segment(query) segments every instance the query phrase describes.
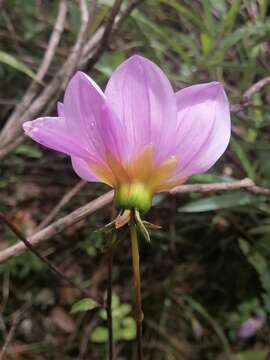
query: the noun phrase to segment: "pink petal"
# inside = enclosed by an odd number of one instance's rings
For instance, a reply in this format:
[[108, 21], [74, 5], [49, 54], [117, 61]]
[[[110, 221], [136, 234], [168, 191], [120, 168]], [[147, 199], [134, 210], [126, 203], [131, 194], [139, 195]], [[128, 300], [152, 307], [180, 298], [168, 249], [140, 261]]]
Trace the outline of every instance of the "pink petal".
[[58, 116], [60, 117], [64, 117], [64, 107], [63, 103], [59, 102], [57, 104], [57, 108]]
[[226, 149], [229, 142], [231, 128], [229, 106], [228, 100], [221, 84], [217, 82], [211, 82], [211, 83], [196, 85], [188, 87], [176, 93], [176, 98], [178, 109], [178, 114], [177, 143], [175, 149], [175, 154], [177, 155], [179, 162], [178, 176], [189, 176], [193, 174], [205, 172], [216, 162]]
[[[121, 130], [119, 122], [115, 115], [112, 112], [107, 103], [104, 95], [101, 90], [95, 82], [85, 74], [81, 72], [77, 72], [70, 82], [66, 90], [64, 100], [64, 114], [69, 130], [74, 138], [96, 158], [100, 161], [104, 160], [104, 155], [106, 150], [119, 154], [120, 152], [119, 147], [122, 143], [117, 139], [121, 139]], [[107, 134], [111, 134], [108, 139]]]
[[115, 70], [106, 87], [105, 94], [109, 103], [117, 115], [124, 128], [124, 139], [126, 143], [125, 157], [129, 159], [136, 155], [146, 145], [153, 144], [155, 157], [160, 161], [164, 160], [170, 152], [172, 141], [171, 141], [177, 118], [175, 97], [171, 86], [168, 80], [160, 68], [150, 61], [140, 56], [136, 55], [130, 58], [123, 63]]
[[78, 176], [87, 181], [93, 182], [98, 181], [99, 181], [95, 175], [90, 169], [85, 160], [77, 157], [72, 156], [71, 161], [72, 159], [72, 165], [74, 170]]
[[37, 142], [51, 149], [70, 155], [72, 155], [88, 159], [92, 157], [89, 152], [79, 145], [79, 142], [77, 142], [73, 139], [72, 135], [68, 130], [64, 118], [56, 117], [45, 117], [43, 118], [39, 118], [33, 121], [28, 121], [23, 124], [23, 128], [26, 134], [27, 135]]

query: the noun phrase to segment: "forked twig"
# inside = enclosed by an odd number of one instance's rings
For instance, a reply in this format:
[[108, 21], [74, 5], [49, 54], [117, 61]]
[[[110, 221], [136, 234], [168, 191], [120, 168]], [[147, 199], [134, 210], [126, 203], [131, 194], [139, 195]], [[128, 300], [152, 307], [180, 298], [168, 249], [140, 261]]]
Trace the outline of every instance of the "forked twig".
[[[67, 215], [59, 219], [51, 224], [30, 237], [28, 240], [33, 246], [36, 246], [52, 237], [56, 234], [64, 230], [68, 227], [87, 217], [87, 216], [96, 211], [111, 203], [114, 196], [114, 191], [109, 191], [87, 204], [79, 208]], [[270, 196], [270, 189], [262, 187], [256, 186], [252, 180], [247, 178], [242, 180], [222, 183], [202, 184], [198, 184], [182, 185], [171, 190], [170, 193], [175, 194], [182, 194], [186, 193], [199, 192], [203, 193], [219, 191], [228, 191], [240, 189], [253, 193], [266, 196]], [[27, 249], [23, 242], [19, 242], [18, 244], [11, 246], [4, 250], [0, 251], [0, 264], [10, 259], [19, 255]]]
[[7, 217], [1, 213], [0, 214], [0, 221], [9, 227], [14, 234], [22, 241], [27, 248], [39, 258], [42, 262], [46, 264], [51, 271], [60, 279], [71, 285], [72, 287], [76, 288], [86, 297], [93, 299], [100, 307], [104, 307], [104, 303], [103, 300], [98, 297], [93, 296], [89, 291], [83, 288], [72, 280], [66, 276], [54, 265], [43, 255], [28, 241], [22, 233], [17, 227], [17, 226], [7, 219]]

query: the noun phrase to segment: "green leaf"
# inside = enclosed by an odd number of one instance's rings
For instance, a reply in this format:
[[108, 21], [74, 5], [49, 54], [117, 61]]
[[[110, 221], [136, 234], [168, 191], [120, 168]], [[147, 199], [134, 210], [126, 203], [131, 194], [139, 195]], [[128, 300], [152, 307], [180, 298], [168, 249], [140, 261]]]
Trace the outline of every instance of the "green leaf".
[[243, 192], [236, 192], [228, 194], [213, 196], [204, 199], [193, 201], [184, 206], [178, 208], [178, 212], [183, 212], [187, 213], [211, 211], [223, 209], [232, 208], [249, 205], [258, 204], [258, 198], [254, 195]]
[[25, 64], [18, 60], [13, 56], [5, 52], [0, 50], [0, 62], [9, 66], [27, 75], [33, 79], [36, 79], [36, 76], [34, 72], [26, 65]]
[[73, 305], [71, 309], [71, 313], [85, 312], [88, 311], [92, 310], [95, 308], [99, 307], [98, 303], [95, 301], [91, 299], [87, 298], [80, 300], [74, 304]]
[[252, 165], [248, 158], [248, 154], [246, 152], [244, 148], [240, 143], [240, 142], [232, 138], [231, 141], [231, 145], [233, 150], [241, 162], [241, 163], [249, 178], [254, 179], [255, 172], [257, 165], [255, 161]]
[[205, 55], [207, 55], [208, 54], [210, 49], [211, 49], [211, 45], [212, 41], [210, 37], [207, 33], [201, 33], [201, 40], [202, 50]]
[[122, 322], [121, 324], [123, 328], [121, 329], [120, 338], [124, 340], [133, 340], [136, 336], [136, 325], [135, 320], [131, 317], [126, 317]]
[[38, 159], [42, 157], [42, 153], [40, 150], [33, 146], [31, 145], [24, 144], [20, 145], [16, 148], [15, 153], [17, 155], [22, 155], [30, 158], [34, 158]]
[[249, 351], [244, 351], [237, 354], [231, 359], [233, 360], [265, 360], [266, 354], [267, 356], [267, 351], [265, 350], [247, 350]]
[[96, 328], [95, 328], [91, 334], [90, 335], [90, 339], [92, 342], [99, 343], [104, 343], [108, 341], [108, 332], [107, 328], [103, 327], [104, 326], [100, 326]]

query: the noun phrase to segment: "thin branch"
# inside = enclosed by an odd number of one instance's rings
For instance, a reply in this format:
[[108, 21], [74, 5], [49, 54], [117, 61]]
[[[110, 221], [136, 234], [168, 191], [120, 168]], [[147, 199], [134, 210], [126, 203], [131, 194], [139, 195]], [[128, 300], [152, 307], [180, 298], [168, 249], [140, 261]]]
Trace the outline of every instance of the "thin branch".
[[0, 360], [4, 360], [5, 358], [6, 353], [10, 344], [11, 343], [15, 333], [17, 327], [21, 319], [22, 311], [18, 310], [14, 315], [12, 322], [11, 327], [8, 334], [7, 335], [4, 344], [0, 353]]
[[61, 0], [59, 4], [58, 14], [56, 19], [54, 25], [48, 44], [46, 51], [37, 73], [36, 78], [30, 85], [28, 89], [20, 102], [16, 107], [7, 122], [2, 131], [1, 137], [1, 141], [8, 143], [5, 137], [5, 133], [8, 138], [9, 130], [10, 129], [17, 125], [19, 119], [28, 108], [31, 102], [36, 95], [39, 88], [39, 85], [43, 80], [50, 66], [59, 43], [64, 27], [66, 17], [67, 9], [67, 4], [66, 0]]
[[245, 178], [245, 179], [238, 181], [229, 182], [225, 183], [221, 183], [201, 184], [181, 185], [174, 188], [170, 191], [171, 194], [182, 193], [186, 193], [199, 192], [203, 193], [207, 192], [220, 191], [234, 190], [242, 188], [247, 188], [247, 190], [255, 186], [254, 182], [250, 179], [249, 178]]
[[52, 210], [38, 226], [36, 229], [36, 231], [40, 230], [49, 224], [61, 210], [72, 198], [78, 194], [87, 183], [86, 181], [82, 180], [81, 180], [69, 191], [65, 194]]
[[0, 214], [0, 221], [9, 227], [14, 234], [22, 241], [27, 248], [39, 258], [42, 262], [46, 264], [51, 271], [61, 280], [63, 280], [70, 285], [75, 288], [76, 288], [86, 297], [92, 298], [95, 301], [102, 307], [104, 307], [103, 300], [94, 296], [87, 290], [83, 288], [72, 280], [64, 275], [58, 268], [54, 265], [43, 255], [33, 246], [31, 242], [28, 241], [20, 230], [10, 221], [1, 213]]
[[241, 111], [246, 107], [250, 105], [250, 102], [253, 96], [257, 93], [262, 90], [262, 88], [269, 84], [270, 84], [270, 76], [265, 78], [264, 78], [254, 84], [249, 88], [245, 91], [239, 104], [235, 104], [231, 106], [230, 111], [233, 113], [237, 113]]
[[[131, 0], [121, 14], [114, 16], [114, 12], [111, 11], [110, 15], [111, 19], [110, 22], [114, 18], [113, 26], [111, 29], [111, 34], [106, 35], [106, 26], [111, 23], [108, 22], [97, 30], [85, 45], [82, 60], [81, 58], [80, 68], [87, 68], [87, 63], [89, 67], [90, 61], [92, 67], [95, 62], [91, 60], [95, 55], [96, 52], [100, 45], [102, 39], [105, 34], [105, 39], [106, 39], [108, 35], [110, 39], [117, 34], [125, 20], [127, 19], [130, 14], [134, 9], [137, 6], [145, 0]], [[103, 52], [107, 48], [103, 46]], [[100, 51], [99, 55], [102, 55], [102, 52]], [[105, 40], [106, 44], [107, 40]]]
[[[84, 43], [86, 42], [91, 18], [87, 9], [86, 0], [80, 0], [80, 8], [81, 20], [80, 29], [77, 38], [69, 56], [66, 61], [43, 91], [32, 103], [16, 123], [12, 123], [8, 120], [1, 134], [1, 148], [4, 148], [8, 144], [22, 131], [21, 124], [26, 121], [32, 119], [37, 116], [40, 112], [52, 98], [56, 101], [59, 93], [66, 85], [70, 77], [76, 68], [80, 60], [83, 50]], [[92, 10], [94, 10], [95, 1], [93, 1], [91, 7]]]
[[4, 158], [7, 155], [14, 150], [25, 140], [26, 136], [23, 134], [19, 136], [12, 142], [11, 142], [4, 147], [0, 147], [0, 159]]
[[[35, 234], [31, 236], [26, 240], [30, 243], [35, 247], [70, 226], [85, 218], [89, 215], [109, 204], [113, 200], [114, 192], [110, 191], [87, 204], [77, 209], [71, 213], [59, 219], [40, 231]], [[0, 251], [0, 263], [1, 263], [22, 253], [26, 250], [26, 245], [22, 242], [20, 242], [15, 245], [11, 246], [4, 250]]]
[[[114, 193], [112, 190], [103, 195], [63, 217], [59, 219], [35, 234], [29, 237], [28, 241], [34, 246], [36, 246], [64, 230], [68, 227], [87, 217], [89, 215], [111, 203], [113, 199]], [[246, 178], [242, 180], [223, 183], [201, 184], [182, 185], [175, 188], [170, 191], [171, 194], [179, 194], [195, 192], [199, 192], [203, 193], [215, 191], [227, 191], [241, 189], [257, 194], [268, 196], [270, 196], [270, 189], [262, 187], [256, 186], [251, 179]], [[17, 244], [9, 247], [0, 252], [0, 264], [23, 253], [26, 249], [24, 243], [20, 242]]]
[[90, 60], [89, 60], [86, 68], [88, 72], [89, 71], [97, 61], [106, 48], [110, 38], [115, 20], [116, 17], [120, 9], [123, 2], [123, 0], [115, 0], [109, 15], [106, 22], [102, 37], [100, 40], [95, 52], [92, 56]]

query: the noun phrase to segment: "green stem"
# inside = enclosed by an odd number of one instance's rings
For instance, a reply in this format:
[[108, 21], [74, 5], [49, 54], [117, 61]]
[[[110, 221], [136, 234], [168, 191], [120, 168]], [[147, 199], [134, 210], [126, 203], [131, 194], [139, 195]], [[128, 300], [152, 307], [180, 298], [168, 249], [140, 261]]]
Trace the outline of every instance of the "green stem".
[[131, 213], [130, 227], [131, 243], [132, 256], [133, 274], [134, 283], [135, 299], [135, 314], [136, 318], [137, 336], [137, 360], [143, 360], [142, 347], [142, 322], [143, 316], [141, 304], [141, 292], [140, 269], [140, 261], [138, 243], [137, 232], [135, 224], [135, 215], [133, 210]]

